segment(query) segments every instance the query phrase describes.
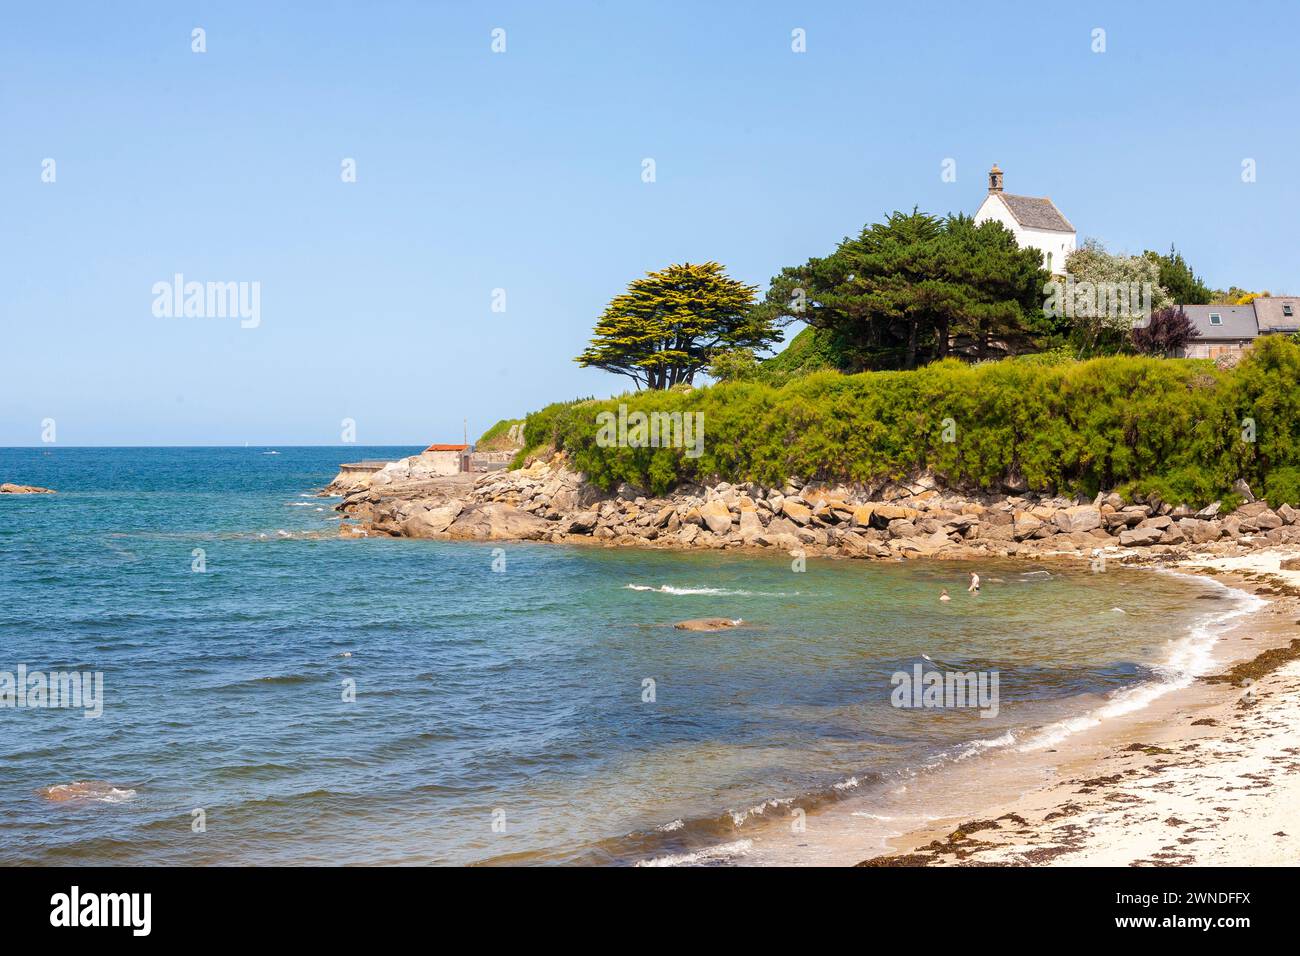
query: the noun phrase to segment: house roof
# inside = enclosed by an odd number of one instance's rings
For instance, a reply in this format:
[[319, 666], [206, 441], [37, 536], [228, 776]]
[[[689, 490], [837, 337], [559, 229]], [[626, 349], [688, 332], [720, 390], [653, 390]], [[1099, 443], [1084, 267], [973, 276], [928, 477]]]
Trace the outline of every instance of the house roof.
[[[1252, 339], [1258, 336], [1260, 329], [1257, 324], [1255, 309], [1251, 306], [1197, 305], [1179, 305], [1186, 314], [1200, 334], [1200, 340], [1229, 340]], [[1220, 316], [1220, 324], [1211, 324], [1210, 315]]]
[[[1260, 332], [1291, 332], [1300, 330], [1300, 297], [1286, 296], [1256, 297], [1252, 302]], [[1291, 315], [1286, 314], [1288, 305]]]
[[425, 449], [425, 452], [452, 451], [463, 451], [468, 450], [470, 446], [465, 444], [432, 444]]
[[1048, 197], [1032, 197], [996, 192], [991, 195], [996, 195], [1004, 202], [1014, 219], [1023, 227], [1027, 228], [1074, 233], [1075, 229]]

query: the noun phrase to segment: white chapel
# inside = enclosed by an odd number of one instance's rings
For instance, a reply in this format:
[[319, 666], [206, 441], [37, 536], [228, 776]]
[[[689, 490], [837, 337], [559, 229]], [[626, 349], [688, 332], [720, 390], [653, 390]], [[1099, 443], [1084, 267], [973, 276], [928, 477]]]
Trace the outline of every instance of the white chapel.
[[1012, 232], [1021, 248], [1035, 247], [1043, 254], [1043, 265], [1051, 274], [1064, 274], [1066, 256], [1076, 249], [1076, 230], [1048, 197], [1032, 197], [1005, 193], [1003, 189], [1003, 171], [995, 164], [989, 172], [988, 194], [973, 218], [976, 224], [992, 219], [1001, 223]]

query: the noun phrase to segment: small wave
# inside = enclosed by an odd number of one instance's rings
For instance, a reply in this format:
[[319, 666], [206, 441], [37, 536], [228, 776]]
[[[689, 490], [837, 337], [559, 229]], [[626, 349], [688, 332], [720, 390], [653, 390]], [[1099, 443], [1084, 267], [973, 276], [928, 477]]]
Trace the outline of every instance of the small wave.
[[683, 820], [679, 818], [662, 825], [656, 828], [659, 832], [672, 832], [683, 828], [685, 824]]
[[686, 595], [756, 596], [765, 597], [781, 597], [796, 596], [799, 592], [793, 594], [786, 592], [756, 592], [745, 590], [734, 590], [711, 587], [679, 587], [667, 585], [662, 585], [658, 587], [636, 584], [627, 584], [625, 589], [643, 592], [650, 592], [681, 596]]
[[126, 802], [137, 795], [137, 791], [129, 788], [120, 788], [102, 780], [78, 781], [66, 784], [58, 784], [43, 788], [37, 791], [40, 796], [52, 802], [94, 802], [114, 804]]
[[638, 861], [636, 867], [665, 867], [697, 865], [724, 861], [747, 854], [753, 847], [752, 840], [746, 839], [682, 854], [672, 854], [648, 860]]
[[[1231, 610], [1211, 614], [1192, 626], [1186, 636], [1173, 642], [1164, 663], [1153, 667], [1158, 678], [1114, 692], [1104, 704], [1084, 714], [1047, 725], [1019, 747], [1022, 752], [1039, 750], [1053, 746], [1072, 734], [1098, 726], [1102, 721], [1141, 710], [1169, 692], [1187, 687], [1198, 677], [1210, 671], [1214, 667], [1213, 649], [1223, 631], [1234, 619], [1254, 612], [1267, 603], [1257, 596], [1209, 579], [1205, 582], [1220, 589], [1221, 593], [1239, 598]], [[1165, 569], [1156, 569], [1161, 573], [1179, 574]]]

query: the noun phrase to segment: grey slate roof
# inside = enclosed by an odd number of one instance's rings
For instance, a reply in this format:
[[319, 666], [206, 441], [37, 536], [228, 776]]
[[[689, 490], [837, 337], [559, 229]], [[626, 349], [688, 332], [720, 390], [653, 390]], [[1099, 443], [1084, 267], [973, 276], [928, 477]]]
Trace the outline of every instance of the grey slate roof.
[[[1300, 330], [1300, 297], [1290, 296], [1272, 296], [1253, 299], [1259, 332], [1292, 332]], [[1291, 315], [1286, 315], [1286, 306], [1290, 307]]]
[[[1241, 306], [1207, 305], [1180, 305], [1199, 332], [1201, 337], [1193, 341], [1220, 340], [1246, 340], [1256, 338], [1260, 331], [1257, 325], [1255, 310], [1251, 305]], [[1210, 321], [1210, 314], [1220, 315], [1222, 325], [1212, 325]]]
[[998, 192], [994, 194], [1000, 197], [1018, 223], [1023, 227], [1050, 231], [1075, 232], [1074, 228], [1049, 198], [1023, 196]]

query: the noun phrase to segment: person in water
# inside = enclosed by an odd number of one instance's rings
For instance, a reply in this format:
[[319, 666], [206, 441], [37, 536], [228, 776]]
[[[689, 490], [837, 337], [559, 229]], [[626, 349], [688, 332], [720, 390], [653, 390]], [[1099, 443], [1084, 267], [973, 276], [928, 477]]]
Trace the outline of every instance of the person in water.
[[973, 593], [979, 593], [980, 589], [980, 579], [977, 573], [971, 571], [970, 576], [970, 582], [968, 588], [968, 592]]
[[951, 600], [947, 590], [946, 589], [941, 589], [941, 594], [939, 600], [943, 602], [947, 602]]

